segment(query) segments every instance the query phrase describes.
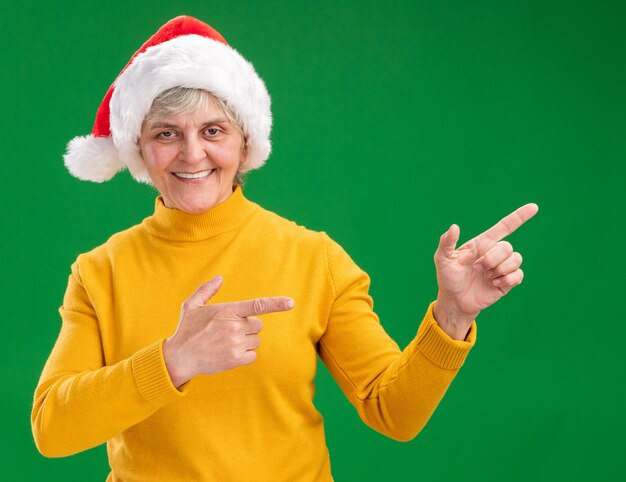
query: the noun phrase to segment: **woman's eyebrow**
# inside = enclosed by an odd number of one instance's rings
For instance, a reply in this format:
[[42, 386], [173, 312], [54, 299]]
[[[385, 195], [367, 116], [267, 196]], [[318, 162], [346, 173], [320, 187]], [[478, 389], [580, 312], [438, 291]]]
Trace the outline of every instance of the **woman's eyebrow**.
[[[175, 124], [167, 122], [158, 122], [158, 121], [150, 125], [150, 129], [165, 128], [179, 128], [179, 126]], [[221, 117], [217, 117], [219, 118], [210, 119], [202, 123], [203, 127], [210, 124], [223, 123], [229, 123], [228, 119]]]
[[151, 130], [152, 129], [159, 128], [178, 128], [178, 126], [174, 124], [163, 122], [156, 122], [150, 125]]

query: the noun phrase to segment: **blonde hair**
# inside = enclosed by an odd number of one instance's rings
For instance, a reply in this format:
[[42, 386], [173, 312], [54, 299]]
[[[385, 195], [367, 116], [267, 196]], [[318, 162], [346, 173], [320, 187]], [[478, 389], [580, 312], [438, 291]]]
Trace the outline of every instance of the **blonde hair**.
[[[223, 111], [231, 125], [240, 133], [243, 139], [243, 149], [247, 149], [246, 142], [246, 137], [243, 130], [243, 124], [237, 115], [225, 101], [206, 90], [178, 86], [169, 89], [162, 92], [155, 98], [149, 111], [144, 118], [144, 124], [152, 122], [159, 118], [171, 115], [182, 115], [194, 113], [203, 106], [211, 104]], [[243, 186], [245, 182], [245, 175], [238, 170], [233, 180], [236, 185]]]

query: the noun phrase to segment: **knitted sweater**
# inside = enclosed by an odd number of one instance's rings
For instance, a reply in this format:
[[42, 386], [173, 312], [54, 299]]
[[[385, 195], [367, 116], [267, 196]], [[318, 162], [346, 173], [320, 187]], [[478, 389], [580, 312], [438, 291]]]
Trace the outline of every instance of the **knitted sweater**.
[[[154, 213], [135, 226], [112, 236], [105, 244], [79, 256], [73, 264], [60, 312], [62, 328], [36, 388], [31, 422], [36, 445], [42, 454], [51, 457], [67, 456], [106, 442], [111, 470], [107, 481], [328, 481], [332, 479], [321, 414], [312, 403], [318, 354], [366, 425], [396, 440], [410, 441], [426, 423], [475, 342], [475, 323], [464, 342], [450, 339], [434, 321], [431, 303], [414, 339], [403, 351], [385, 332], [372, 308], [368, 277], [327, 233], [310, 231], [247, 200], [238, 186], [227, 200], [200, 215], [167, 208], [161, 196], [156, 197]], [[260, 316], [264, 325], [255, 363], [216, 374], [196, 376], [177, 389], [172, 383], [163, 360], [162, 343], [177, 330], [182, 302], [200, 285], [218, 273], [224, 277], [223, 285], [210, 303], [243, 300], [268, 296], [290, 296], [296, 301], [294, 310]]]

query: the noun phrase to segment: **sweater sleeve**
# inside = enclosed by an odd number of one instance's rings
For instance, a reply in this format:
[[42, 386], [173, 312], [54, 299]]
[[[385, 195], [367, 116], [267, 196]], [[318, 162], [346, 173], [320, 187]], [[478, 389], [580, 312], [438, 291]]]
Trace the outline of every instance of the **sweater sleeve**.
[[[326, 236], [329, 273], [334, 292], [334, 297], [326, 330], [319, 343], [320, 356], [334, 378], [367, 425], [389, 437], [399, 441], [407, 441], [413, 439], [425, 425], [449, 386], [475, 342], [476, 326], [474, 321], [465, 341], [452, 340], [438, 325], [432, 314], [433, 302], [428, 308], [415, 337], [402, 352], [398, 346], [383, 329], [373, 309], [373, 301], [369, 294], [370, 279], [338, 244]], [[412, 322], [411, 313], [407, 313], [407, 322]]]
[[133, 425], [145, 419], [162, 406], [186, 395], [186, 386], [181, 387], [181, 392], [173, 386], [165, 365], [162, 352], [162, 339], [142, 348], [128, 358], [106, 367], [97, 316], [81, 278], [78, 261], [73, 264], [62, 306], [59, 309], [62, 321], [61, 331], [44, 368], [34, 395], [34, 402], [31, 415], [31, 425], [36, 445], [39, 451], [47, 457], [58, 457], [70, 455], [99, 445]]

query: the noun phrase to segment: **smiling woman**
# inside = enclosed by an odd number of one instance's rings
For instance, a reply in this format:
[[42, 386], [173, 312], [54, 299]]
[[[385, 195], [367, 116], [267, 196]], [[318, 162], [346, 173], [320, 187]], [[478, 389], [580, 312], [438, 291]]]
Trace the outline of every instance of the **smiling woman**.
[[373, 309], [369, 277], [327, 233], [312, 231], [265, 209], [245, 197], [238, 175], [262, 166], [270, 154], [271, 110], [266, 86], [254, 70], [213, 28], [191, 17], [175, 17], [141, 47], [110, 88], [100, 106], [91, 135], [72, 139], [65, 157], [66, 167], [78, 178], [102, 183], [126, 167], [134, 178], [157, 188], [153, 214], [75, 259], [60, 312], [63, 326], [35, 391], [31, 422], [37, 448], [47, 457], [67, 456], [107, 442], [111, 471], [107, 480], [191, 481], [289, 481], [328, 482], [333, 480], [323, 421], [313, 402], [318, 357], [323, 361], [365, 424], [398, 442], [412, 440], [424, 426], [464, 362], [476, 339], [476, 316], [522, 281], [521, 258], [503, 239], [536, 213], [536, 205], [525, 205], [482, 234], [456, 249], [460, 229], [455, 224], [442, 236], [435, 257], [439, 297], [428, 306], [414, 338], [403, 351], [387, 334]]
[[156, 98], [143, 123], [139, 143], [140, 152], [151, 180], [162, 196], [166, 206], [191, 213], [204, 212], [227, 199], [231, 195], [233, 184], [242, 185], [240, 170], [245, 161], [246, 147], [242, 128], [235, 115], [225, 104], [207, 91], [178, 87], [164, 92]]

